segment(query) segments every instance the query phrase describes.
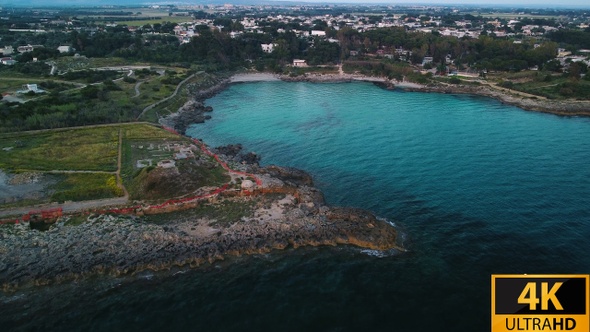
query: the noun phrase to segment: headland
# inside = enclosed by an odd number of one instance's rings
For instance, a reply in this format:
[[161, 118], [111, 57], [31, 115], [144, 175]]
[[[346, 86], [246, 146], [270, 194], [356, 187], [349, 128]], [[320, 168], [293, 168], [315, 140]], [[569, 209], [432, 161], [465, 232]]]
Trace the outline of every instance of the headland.
[[[201, 142], [180, 136], [172, 129], [165, 130], [145, 124], [100, 127], [101, 134], [118, 133], [122, 163], [116, 173], [122, 173], [122, 186], [129, 190], [123, 197], [77, 202], [68, 201], [35, 206], [35, 210], [26, 214], [9, 216], [11, 209], [2, 209], [4, 225], [0, 225], [0, 286], [6, 292], [26, 286], [63, 282], [98, 274], [117, 276], [132, 275], [145, 270], [159, 271], [179, 267], [194, 267], [234, 256], [263, 253], [287, 247], [349, 245], [376, 250], [405, 250], [399, 245], [396, 228], [365, 210], [331, 207], [326, 204], [321, 193], [314, 185], [310, 175], [297, 169], [274, 166], [260, 167], [257, 154], [243, 152], [241, 146], [234, 145], [210, 149]], [[178, 154], [177, 149], [186, 155], [175, 161], [172, 166], [152, 158], [162, 153]], [[80, 136], [86, 129], [80, 128], [71, 135]], [[54, 135], [70, 135], [71, 130]], [[40, 172], [39, 178], [50, 176]], [[19, 147], [10, 150], [17, 154]]]

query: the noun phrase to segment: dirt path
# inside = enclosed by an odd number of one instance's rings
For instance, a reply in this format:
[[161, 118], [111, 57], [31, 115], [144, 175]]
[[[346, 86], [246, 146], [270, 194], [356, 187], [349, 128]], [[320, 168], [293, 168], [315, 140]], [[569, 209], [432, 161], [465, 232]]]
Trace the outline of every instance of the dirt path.
[[141, 93], [139, 89], [140, 85], [145, 82], [143, 81], [139, 81], [141, 82], [137, 82], [134, 88], [136, 94], [132, 97], [130, 98], [135, 98], [139, 97]]
[[173, 94], [170, 96], [157, 102], [147, 106], [144, 109], [139, 115], [136, 120], [138, 120], [148, 111], [161, 104], [175, 97], [178, 93], [183, 84], [197, 75], [204, 73], [203, 71], [199, 72], [191, 75], [179, 83], [176, 88]]
[[129, 194], [126, 188], [123, 183], [121, 176], [122, 162], [122, 152], [123, 136], [122, 131], [120, 128], [119, 130], [118, 157], [116, 174], [118, 187], [123, 190], [124, 195], [123, 197], [127, 200], [129, 196]]
[[493, 83], [481, 80], [467, 80], [465, 81], [474, 82], [478, 82], [487, 86], [494, 90], [501, 92], [505, 94], [512, 94], [517, 95], [523, 97], [531, 98], [535, 98], [543, 100], [547, 100], [547, 98], [539, 95], [536, 95], [527, 93], [512, 89], [510, 89], [499, 86], [495, 83]]
[[99, 128], [104, 127], [123, 126], [128, 125], [145, 124], [154, 126], [154, 124], [146, 121], [140, 121], [136, 122], [126, 122], [122, 123], [102, 124], [82, 126], [78, 126], [59, 128], [43, 129], [39, 130], [23, 131], [4, 133], [0, 134], [0, 137], [13, 135], [30, 134], [34, 134], [53, 131], [64, 131], [69, 130], [82, 129]]

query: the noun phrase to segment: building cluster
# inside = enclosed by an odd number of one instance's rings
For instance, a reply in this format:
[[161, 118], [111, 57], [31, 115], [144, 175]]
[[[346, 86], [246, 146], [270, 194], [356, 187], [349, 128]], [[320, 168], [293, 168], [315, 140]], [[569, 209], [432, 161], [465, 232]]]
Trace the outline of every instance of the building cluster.
[[[378, 14], [346, 13], [317, 15], [305, 12], [310, 6], [290, 6], [288, 11], [277, 11], [277, 6], [196, 5], [176, 8], [169, 16], [180, 16], [188, 18], [186, 22], [176, 24], [172, 30], [165, 33], [175, 35], [181, 43], [190, 43], [193, 37], [198, 36], [204, 27], [214, 30], [225, 31], [233, 38], [239, 38], [244, 34], [268, 34], [274, 36], [273, 42], [260, 44], [261, 50], [266, 53], [273, 53], [277, 47], [276, 41], [282, 33], [292, 33], [301, 38], [308, 38], [313, 46], [313, 40], [318, 38], [334, 43], [340, 43], [335, 37], [338, 31], [346, 28], [361, 33], [377, 29], [397, 27], [410, 31], [436, 34], [458, 38], [477, 38], [482, 35], [489, 35], [513, 39], [515, 43], [520, 43], [524, 40], [542, 38], [545, 33], [576, 24], [581, 29], [589, 27], [588, 20], [582, 21], [574, 19], [553, 24], [540, 20], [548, 24], [530, 24], [531, 19], [486, 19], [480, 16], [460, 15], [456, 9], [450, 17], [448, 11], [437, 15], [415, 14], [393, 14], [385, 12]], [[28, 32], [43, 33], [62, 30], [63, 32], [84, 30], [91, 35], [108, 28], [119, 26], [116, 22], [103, 25], [83, 25], [80, 20], [71, 18], [46, 20], [45, 24], [31, 24], [29, 29], [11, 27], [10, 32]], [[0, 63], [6, 65], [15, 64], [12, 54], [29, 52], [43, 45], [21, 45], [15, 49], [11, 46], [0, 47], [1, 58]], [[410, 61], [411, 51], [399, 48], [388, 50], [378, 50], [372, 55]], [[589, 62], [587, 55], [563, 55], [561, 51], [559, 61], [566, 63], [577, 61]], [[145, 35], [163, 33], [141, 27], [124, 26], [130, 32]], [[191, 15], [198, 10], [206, 10], [209, 18], [196, 19]], [[61, 45], [56, 49], [61, 53], [72, 53], [76, 50], [68, 45]], [[223, 26], [214, 18], [229, 18], [223, 21], [232, 23], [230, 27]], [[429, 64], [433, 60], [426, 56], [421, 65]], [[360, 50], [350, 50], [350, 56], [357, 56]], [[306, 66], [304, 62], [297, 61], [293, 66]], [[446, 58], [447, 63], [453, 62], [452, 58]]]

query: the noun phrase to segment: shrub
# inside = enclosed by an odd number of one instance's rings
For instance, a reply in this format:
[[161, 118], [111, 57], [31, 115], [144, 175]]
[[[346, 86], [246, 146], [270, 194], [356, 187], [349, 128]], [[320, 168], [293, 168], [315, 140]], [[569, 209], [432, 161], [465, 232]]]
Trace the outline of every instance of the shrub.
[[512, 89], [514, 85], [515, 84], [511, 81], [503, 81], [499, 83], [500, 86], [505, 88]]
[[562, 87], [561, 89], [560, 87], [559, 93], [564, 96], [569, 96], [573, 95], [574, 91], [571, 89], [566, 87]]
[[461, 81], [458, 77], [454, 76], [450, 78], [449, 82], [452, 84], [460, 84], [461, 82]]
[[123, 79], [124, 82], [129, 83], [136, 83], [137, 81], [136, 79], [128, 76], [125, 76]]

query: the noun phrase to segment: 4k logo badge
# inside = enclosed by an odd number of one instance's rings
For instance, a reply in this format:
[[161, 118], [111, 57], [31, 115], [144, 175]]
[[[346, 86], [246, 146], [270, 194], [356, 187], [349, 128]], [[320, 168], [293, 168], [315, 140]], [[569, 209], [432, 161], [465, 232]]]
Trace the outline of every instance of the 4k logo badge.
[[523, 331], [559, 331], [586, 332], [590, 331], [589, 298], [589, 275], [492, 275], [492, 332]]

